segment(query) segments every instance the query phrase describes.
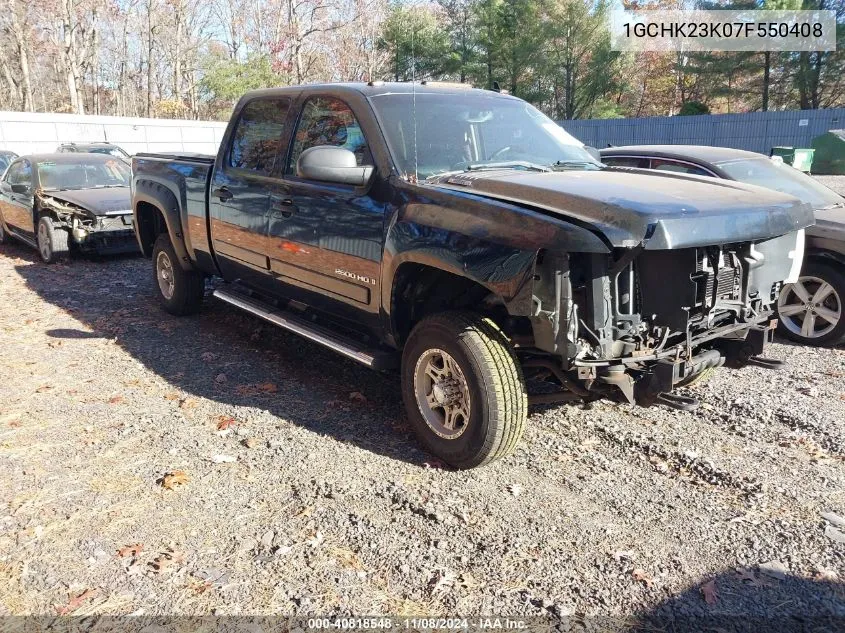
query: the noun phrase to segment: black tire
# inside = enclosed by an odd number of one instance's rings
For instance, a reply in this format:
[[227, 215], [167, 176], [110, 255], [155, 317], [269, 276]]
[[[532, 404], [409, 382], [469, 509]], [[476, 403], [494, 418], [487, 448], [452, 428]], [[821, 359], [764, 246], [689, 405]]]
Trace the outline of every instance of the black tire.
[[[834, 325], [825, 319], [819, 324], [820, 316], [815, 312], [816, 325], [813, 329], [816, 334], [809, 336], [804, 335], [802, 329], [807, 315], [800, 312], [788, 315], [787, 310], [796, 308], [802, 301], [798, 294], [789, 285], [782, 291], [778, 306], [779, 318], [779, 332], [788, 338], [799, 343], [812, 346], [833, 346], [845, 340], [845, 273], [842, 266], [813, 259], [805, 260], [799, 279], [805, 292], [812, 293], [808, 305], [810, 310], [823, 309], [826, 315], [839, 311], [838, 322]], [[832, 290], [817, 306], [812, 300], [820, 288], [819, 281], [830, 285]]]
[[36, 241], [41, 258], [45, 263], [50, 264], [66, 259], [69, 253], [69, 232], [65, 229], [60, 227], [56, 227], [51, 217], [45, 215], [39, 218], [36, 235]]
[[[454, 467], [464, 469], [488, 464], [511, 453], [523, 434], [527, 413], [527, 396], [521, 369], [507, 339], [494, 322], [470, 313], [453, 312], [433, 315], [424, 319], [413, 329], [404, 348], [402, 362], [402, 391], [407, 415], [414, 430], [424, 447], [439, 459]], [[459, 381], [451, 371], [445, 380], [454, 391], [468, 414], [468, 420], [459, 414], [453, 422], [455, 437], [447, 438], [426, 421], [426, 415], [438, 415], [444, 420], [445, 408], [438, 412], [424, 404], [418, 404], [416, 379], [421, 376], [418, 388], [430, 391], [429, 397], [435, 397], [434, 381], [426, 377], [424, 369], [428, 364], [427, 359], [443, 359], [443, 351], [457, 364], [464, 381]], [[469, 403], [465, 405], [464, 393], [469, 395]]]
[[7, 231], [2, 214], [0, 214], [0, 244], [5, 244], [9, 242], [11, 238]]
[[201, 308], [203, 303], [205, 279], [204, 275], [194, 270], [184, 270], [181, 265], [167, 233], [163, 233], [158, 236], [152, 252], [153, 268], [153, 282], [156, 293], [163, 308], [171, 314], [179, 316], [197, 313]]

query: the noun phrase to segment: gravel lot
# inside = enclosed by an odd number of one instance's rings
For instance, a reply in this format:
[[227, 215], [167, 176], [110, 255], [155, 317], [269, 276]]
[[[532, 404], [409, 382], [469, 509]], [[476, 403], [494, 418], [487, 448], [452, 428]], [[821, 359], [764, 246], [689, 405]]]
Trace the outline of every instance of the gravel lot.
[[586, 626], [597, 616], [611, 616], [607, 629], [630, 630], [632, 613], [674, 622], [712, 622], [724, 615], [720, 630], [745, 630], [749, 622], [767, 622], [755, 630], [791, 630], [797, 621], [828, 632], [845, 626], [845, 351], [776, 344], [771, 355], [790, 363], [785, 371], [721, 369], [710, 382], [691, 391], [706, 404], [695, 414], [604, 404], [533, 409], [526, 436], [515, 456], [471, 473], [445, 470], [418, 449], [403, 418], [396, 377], [376, 374], [209, 298], [203, 314], [182, 320], [165, 314], [152, 302], [150, 263], [140, 258], [79, 260], [48, 268], [22, 245], [0, 248], [0, 614], [299, 614], [536, 615]]

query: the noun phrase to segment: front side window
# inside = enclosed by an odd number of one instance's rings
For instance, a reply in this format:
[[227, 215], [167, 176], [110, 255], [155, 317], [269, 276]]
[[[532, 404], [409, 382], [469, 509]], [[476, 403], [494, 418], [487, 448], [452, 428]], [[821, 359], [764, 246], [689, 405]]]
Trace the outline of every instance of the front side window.
[[635, 157], [607, 156], [602, 156], [602, 162], [610, 166], [619, 167], [649, 169], [649, 161], [647, 158]]
[[24, 160], [15, 163], [10, 167], [6, 175], [6, 179], [9, 184], [23, 184], [31, 187], [31, 168], [29, 162]]
[[305, 104], [295, 134], [293, 147], [286, 173], [294, 174], [296, 170], [296, 163], [303, 150], [317, 146], [330, 146], [341, 147], [354, 153], [358, 166], [373, 165], [371, 154], [359, 124], [354, 114], [347, 104], [336, 98], [319, 97], [310, 99]]
[[232, 143], [228, 158], [228, 167], [247, 170], [266, 176], [271, 174], [282, 149], [281, 145], [289, 103], [287, 99], [257, 99], [248, 103], [242, 110], [232, 138]]

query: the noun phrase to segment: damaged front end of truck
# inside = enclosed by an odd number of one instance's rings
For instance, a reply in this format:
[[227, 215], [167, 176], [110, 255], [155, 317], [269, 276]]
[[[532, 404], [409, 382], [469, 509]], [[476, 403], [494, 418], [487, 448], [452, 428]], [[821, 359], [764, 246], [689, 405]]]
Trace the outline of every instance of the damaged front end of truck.
[[775, 308], [782, 286], [797, 279], [803, 257], [804, 228], [813, 224], [813, 210], [793, 197], [753, 187], [715, 185], [705, 179], [669, 175], [600, 171], [560, 174], [529, 173], [512, 170], [444, 178], [439, 186], [514, 203], [592, 232], [604, 245], [587, 252], [564, 240], [549, 239], [548, 247], [539, 250], [532, 281], [530, 331], [518, 346], [527, 380], [539, 379], [556, 387], [531, 396], [534, 404], [584, 399], [610, 398], [643, 405], [659, 403], [682, 409], [695, 408], [696, 401], [671, 392], [721, 365], [779, 367], [780, 363], [762, 356], [776, 326]]
[[762, 357], [777, 324], [774, 310], [781, 287], [796, 277], [803, 252], [804, 231], [798, 230], [773, 239], [667, 250], [646, 250], [647, 240], [635, 247], [615, 250], [613, 255], [540, 253], [535, 278], [535, 314], [531, 318], [535, 347], [553, 356], [528, 354], [524, 362], [527, 374], [559, 383], [561, 391], [534, 395], [535, 403], [608, 397], [642, 405], [658, 403], [689, 410], [697, 405], [693, 399], [671, 393], [675, 387], [686, 385], [723, 364], [739, 367], [749, 364], [778, 369], [780, 362]]

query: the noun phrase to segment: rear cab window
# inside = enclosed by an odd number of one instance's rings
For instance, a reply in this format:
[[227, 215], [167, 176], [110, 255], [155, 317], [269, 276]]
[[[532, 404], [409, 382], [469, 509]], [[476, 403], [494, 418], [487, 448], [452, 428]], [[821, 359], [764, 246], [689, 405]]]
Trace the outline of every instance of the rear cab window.
[[290, 102], [288, 98], [257, 98], [245, 105], [240, 114], [234, 131], [224, 167], [241, 171], [252, 172], [257, 175], [271, 176], [284, 151], [282, 145]]

